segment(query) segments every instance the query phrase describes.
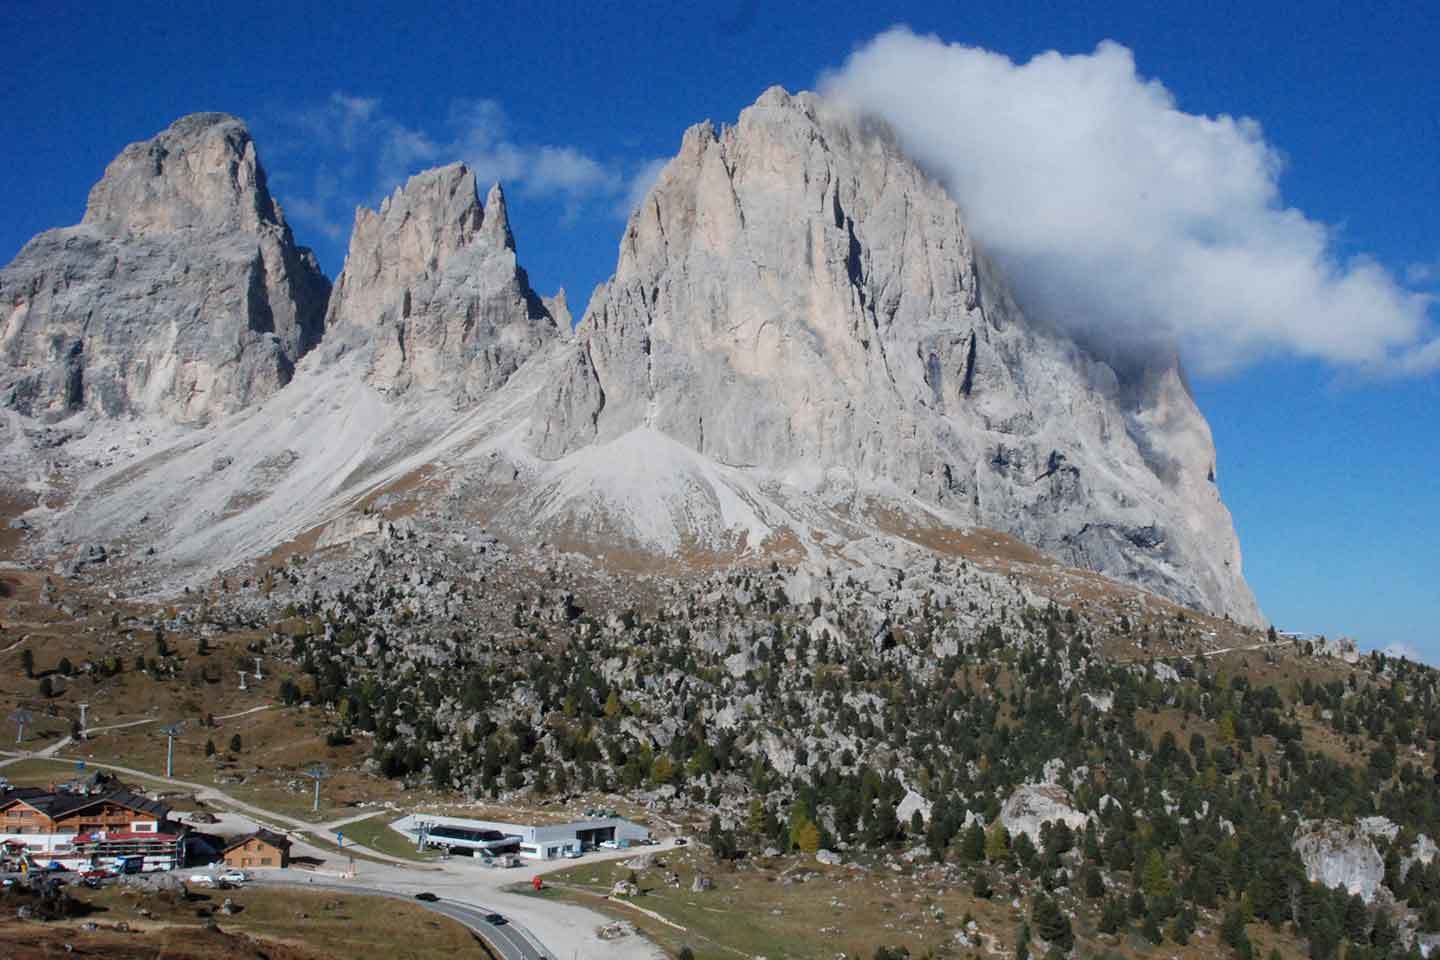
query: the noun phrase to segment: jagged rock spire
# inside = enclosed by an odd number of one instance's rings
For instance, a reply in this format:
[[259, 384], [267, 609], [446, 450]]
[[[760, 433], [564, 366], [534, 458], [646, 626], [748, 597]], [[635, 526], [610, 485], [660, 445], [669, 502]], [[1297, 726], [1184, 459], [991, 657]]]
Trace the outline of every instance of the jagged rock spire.
[[363, 332], [374, 351], [369, 376], [374, 385], [397, 394], [413, 388], [445, 390], [462, 402], [475, 401], [502, 384], [535, 349], [555, 335], [558, 326], [518, 265], [502, 189], [496, 183], [482, 209], [471, 170], [461, 162], [419, 173], [385, 199], [378, 211], [358, 209], [346, 262], [331, 299], [327, 322], [333, 330]]
[[513, 252], [516, 248], [509, 221], [504, 193], [500, 183], [496, 182], [491, 186], [484, 204], [484, 219], [481, 230], [481, 236], [497, 246]]

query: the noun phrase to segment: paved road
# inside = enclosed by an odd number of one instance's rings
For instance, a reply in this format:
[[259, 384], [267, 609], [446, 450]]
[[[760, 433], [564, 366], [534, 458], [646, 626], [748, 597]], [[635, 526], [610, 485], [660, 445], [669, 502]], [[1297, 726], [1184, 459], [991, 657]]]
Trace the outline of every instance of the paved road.
[[548, 960], [549, 956], [533, 935], [511, 919], [499, 925], [490, 923], [486, 916], [500, 912], [489, 907], [444, 898], [432, 902], [415, 900], [411, 897], [366, 886], [322, 880], [301, 881], [298, 876], [268, 875], [256, 876], [256, 883], [303, 886], [308, 889], [322, 889], [366, 895], [381, 895], [410, 901], [460, 922], [483, 939], [505, 960]]

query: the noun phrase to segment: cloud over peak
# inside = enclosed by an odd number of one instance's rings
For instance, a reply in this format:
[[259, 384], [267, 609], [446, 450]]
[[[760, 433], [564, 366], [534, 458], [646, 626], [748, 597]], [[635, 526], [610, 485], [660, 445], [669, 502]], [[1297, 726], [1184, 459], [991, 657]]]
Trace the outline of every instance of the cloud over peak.
[[1288, 354], [1373, 373], [1424, 374], [1440, 368], [1440, 345], [1429, 313], [1433, 298], [1407, 287], [1373, 259], [1339, 257], [1331, 228], [1283, 204], [1278, 182], [1285, 163], [1253, 119], [1186, 114], [1161, 82], [1139, 76], [1130, 50], [1107, 40], [1089, 54], [1044, 53], [1022, 64], [981, 48], [952, 44], [898, 26], [875, 38], [822, 80], [822, 91], [888, 121], [905, 149], [943, 183], [961, 206], [977, 239], [1003, 264], [1021, 300], [1036, 314], [1105, 345], [1180, 343], [1189, 362], [1204, 371], [1221, 372], [1269, 355]]

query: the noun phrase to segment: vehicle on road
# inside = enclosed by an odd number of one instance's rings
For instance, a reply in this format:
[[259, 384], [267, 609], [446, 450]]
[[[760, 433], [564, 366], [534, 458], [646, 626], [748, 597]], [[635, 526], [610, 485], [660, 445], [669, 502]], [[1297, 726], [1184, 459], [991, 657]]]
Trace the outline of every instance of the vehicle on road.
[[251, 879], [250, 875], [242, 870], [230, 870], [219, 875], [218, 879], [222, 882], [239, 885], [244, 883]]
[[603, 841], [599, 844], [600, 848], [611, 850], [619, 849], [620, 845], [618, 841], [613, 839]]
[[415, 894], [415, 899], [424, 902], [437, 902], [440, 898], [432, 892], [426, 891]]
[[508, 921], [504, 916], [498, 913], [489, 913], [484, 916], [485, 921], [495, 926], [505, 925]]
[[212, 875], [206, 874], [192, 874], [188, 879], [188, 883], [207, 886], [213, 886], [216, 881]]
[[679, 836], [674, 839], [674, 846], [684, 846], [688, 844], [688, 838], [681, 836]]

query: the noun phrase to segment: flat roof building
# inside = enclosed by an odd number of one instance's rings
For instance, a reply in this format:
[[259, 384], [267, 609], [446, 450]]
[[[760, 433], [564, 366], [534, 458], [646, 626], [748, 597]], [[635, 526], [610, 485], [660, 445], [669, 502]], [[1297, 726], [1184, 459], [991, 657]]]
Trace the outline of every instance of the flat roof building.
[[391, 828], [407, 836], [420, 848], [442, 848], [484, 858], [505, 853], [515, 853], [530, 859], [553, 859], [576, 855], [612, 841], [623, 846], [650, 840], [649, 829], [619, 817], [603, 817], [553, 824], [529, 824], [427, 815], [411, 815], [390, 823]]

